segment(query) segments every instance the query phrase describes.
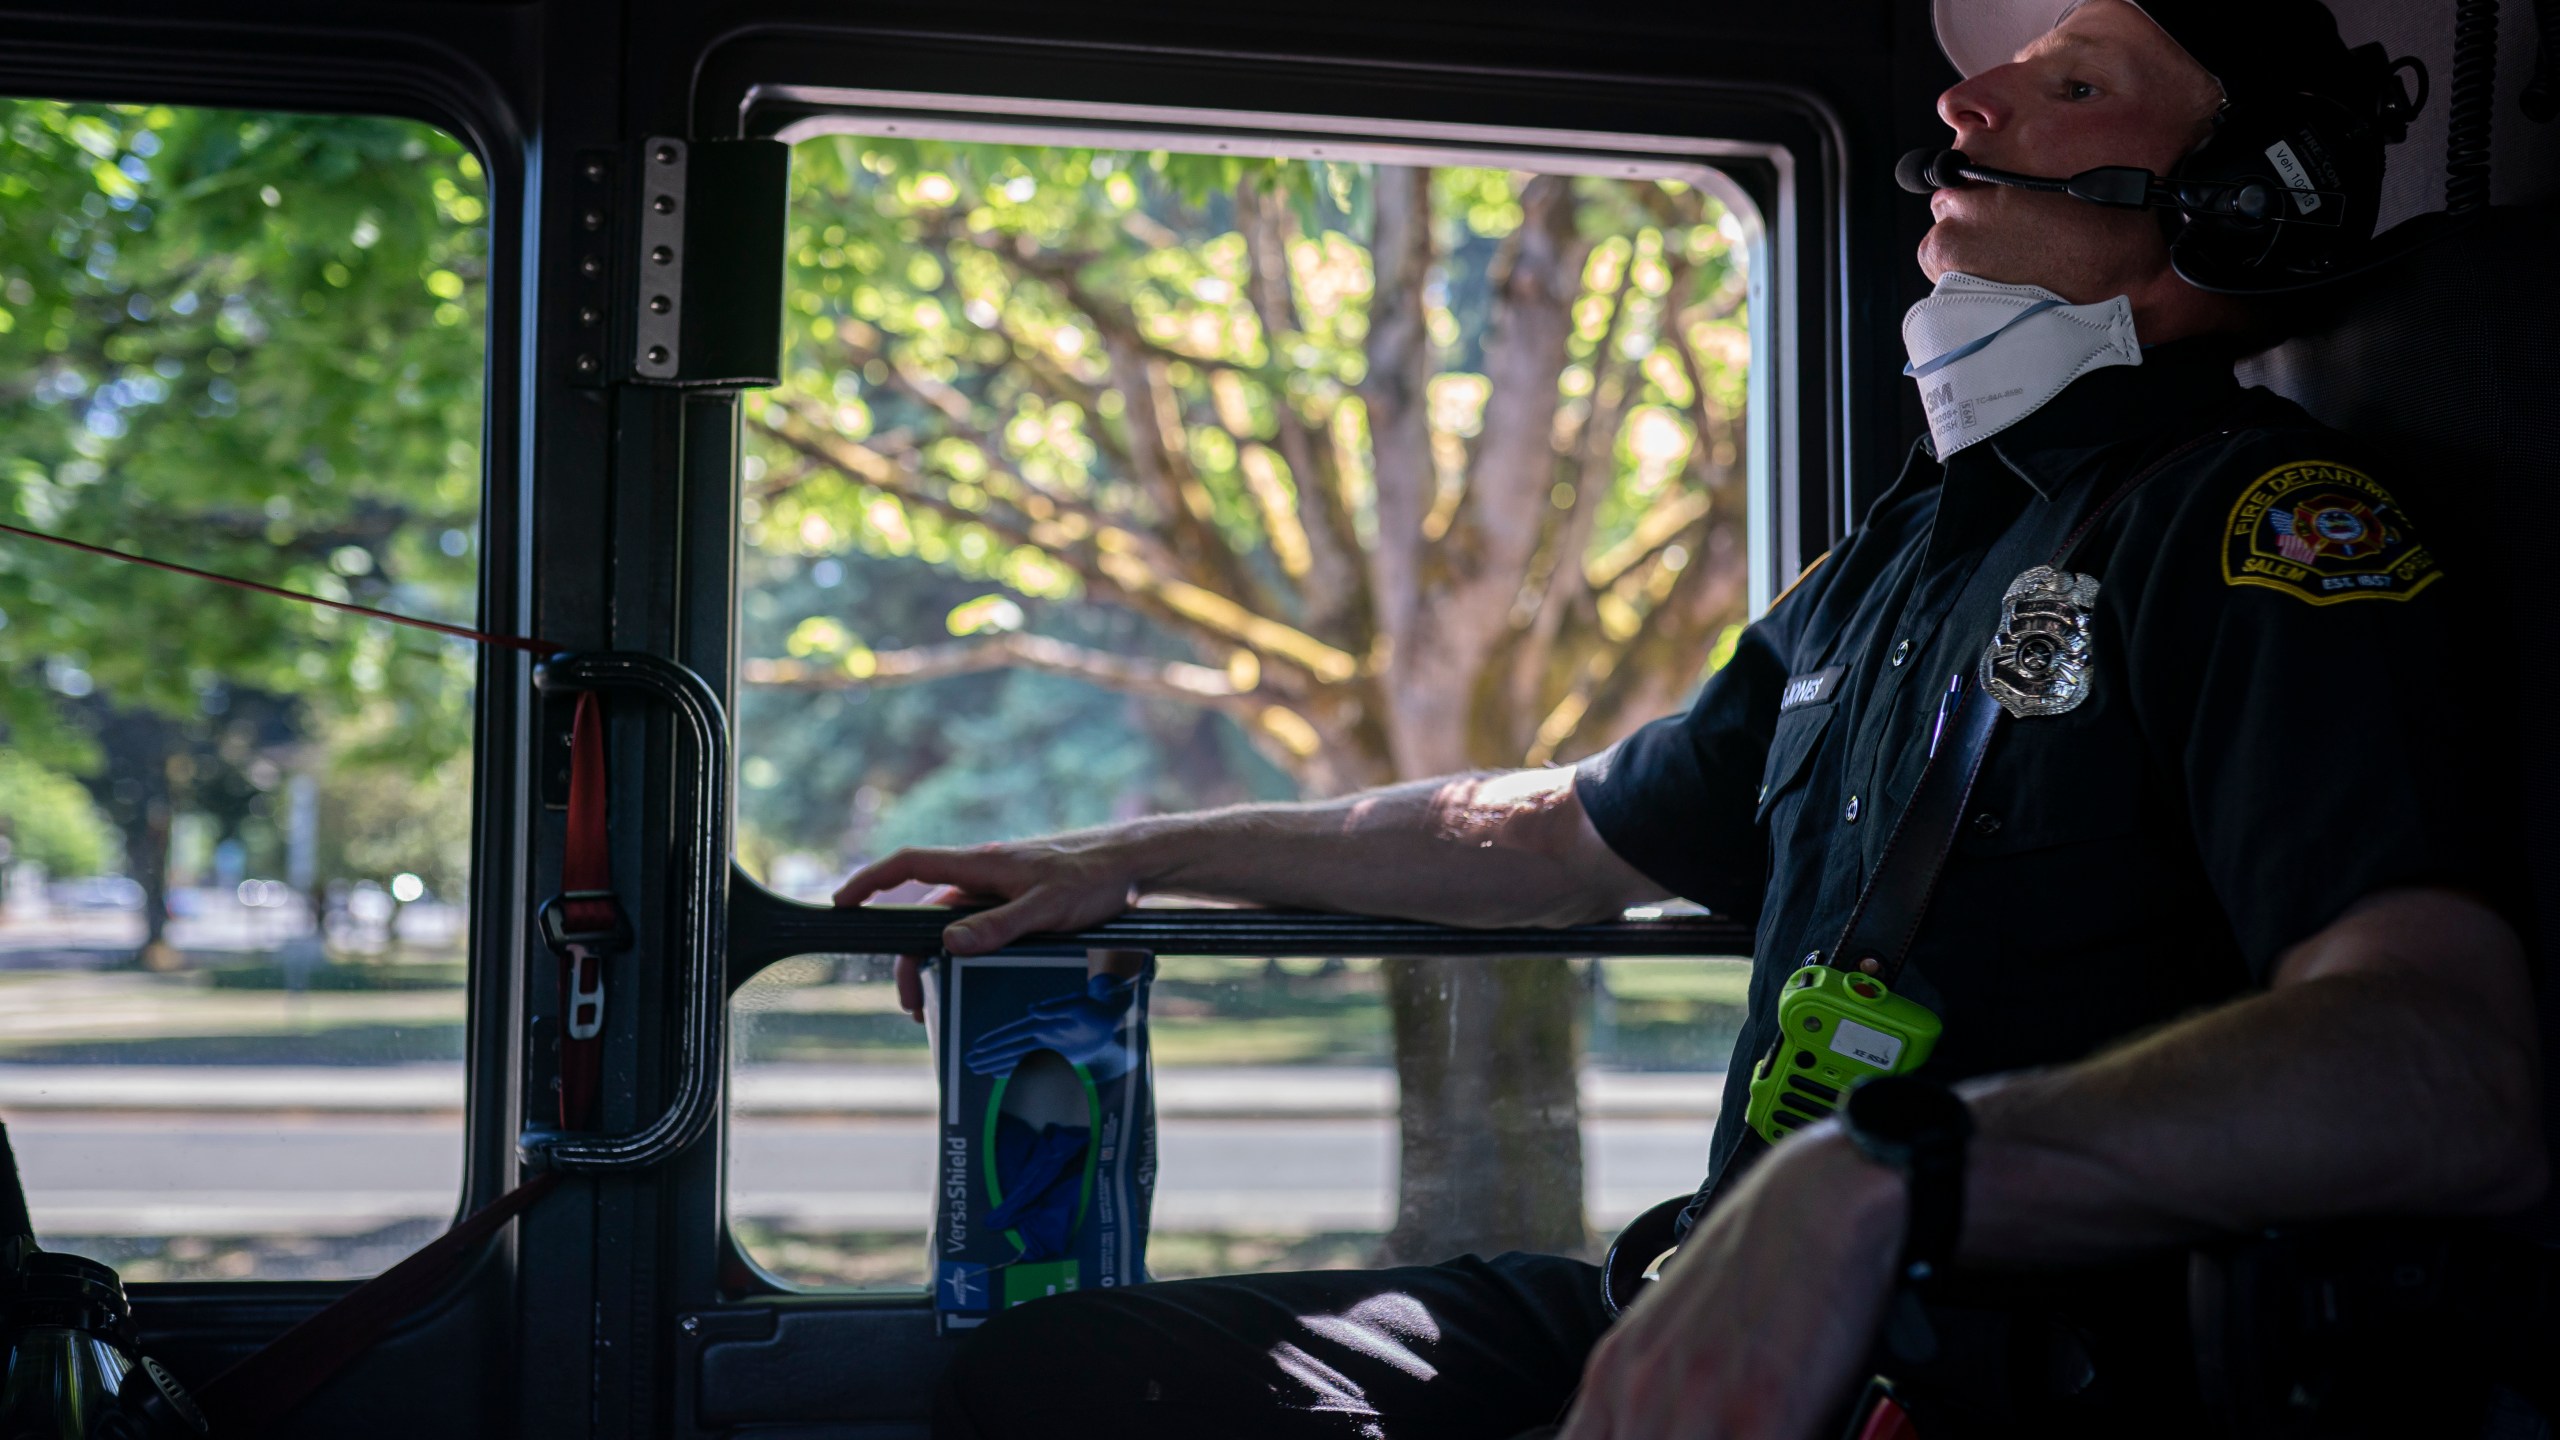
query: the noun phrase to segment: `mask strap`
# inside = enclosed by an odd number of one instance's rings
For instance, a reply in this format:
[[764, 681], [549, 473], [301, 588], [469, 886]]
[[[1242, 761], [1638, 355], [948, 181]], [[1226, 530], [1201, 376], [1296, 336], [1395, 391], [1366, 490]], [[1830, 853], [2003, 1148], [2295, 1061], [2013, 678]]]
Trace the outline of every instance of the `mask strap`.
[[2036, 302], [1993, 331], [1935, 357], [1924, 363], [1906, 364], [1902, 372], [1907, 378], [1924, 378], [1947, 366], [1977, 353], [1989, 345], [2008, 329], [2034, 316], [2067, 303], [2059, 299], [2044, 299]]

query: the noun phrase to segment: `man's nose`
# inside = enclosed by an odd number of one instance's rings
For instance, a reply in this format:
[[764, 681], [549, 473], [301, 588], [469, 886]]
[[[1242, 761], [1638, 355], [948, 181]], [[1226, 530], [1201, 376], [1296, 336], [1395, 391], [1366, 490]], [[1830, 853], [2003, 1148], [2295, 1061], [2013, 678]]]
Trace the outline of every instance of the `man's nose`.
[[1937, 113], [1953, 132], [1956, 148], [1966, 148], [1975, 137], [1997, 131], [2004, 127], [2012, 112], [1999, 83], [2010, 66], [1998, 66], [1962, 81], [1943, 92], [1937, 101]]

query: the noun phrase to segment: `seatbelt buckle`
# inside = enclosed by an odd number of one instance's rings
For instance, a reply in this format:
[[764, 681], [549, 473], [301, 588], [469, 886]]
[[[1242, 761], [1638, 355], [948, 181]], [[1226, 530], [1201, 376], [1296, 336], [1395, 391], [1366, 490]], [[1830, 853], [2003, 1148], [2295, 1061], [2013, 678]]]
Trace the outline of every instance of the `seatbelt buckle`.
[[566, 1034], [572, 1040], [588, 1040], [597, 1037], [602, 1031], [605, 993], [602, 956], [581, 946], [572, 945], [568, 953], [570, 986], [566, 1001]]
[[[627, 913], [613, 892], [608, 890], [565, 891], [545, 901], [537, 913], [538, 924], [547, 947], [565, 959], [576, 949], [595, 955], [619, 953], [632, 947], [634, 935]], [[610, 909], [610, 923], [600, 928], [569, 929], [568, 907], [572, 904], [602, 905]]]
[[[602, 1034], [605, 998], [604, 957], [629, 949], [634, 936], [627, 914], [612, 891], [565, 891], [545, 902], [538, 912], [538, 922], [546, 945], [568, 964], [564, 1022], [568, 1039], [591, 1040]], [[603, 926], [571, 930], [568, 911], [572, 904], [605, 907], [610, 921]]]

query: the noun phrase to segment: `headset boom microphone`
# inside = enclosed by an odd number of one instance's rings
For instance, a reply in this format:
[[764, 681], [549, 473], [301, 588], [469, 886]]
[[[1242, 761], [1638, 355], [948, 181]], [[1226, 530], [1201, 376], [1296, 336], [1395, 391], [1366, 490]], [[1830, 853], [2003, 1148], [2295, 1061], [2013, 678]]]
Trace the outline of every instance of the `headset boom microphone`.
[[1960, 150], [1923, 148], [1907, 152], [1896, 165], [1896, 179], [1902, 189], [1921, 194], [1977, 183], [2068, 195], [2083, 202], [2124, 209], [2158, 208], [2217, 214], [2252, 223], [2336, 225], [2339, 210], [2323, 203], [2338, 197], [2332, 192], [2298, 188], [2289, 191], [2298, 198], [2294, 206], [2279, 206], [2275, 184], [2257, 181], [2221, 182], [2164, 179], [2143, 168], [2128, 166], [2095, 167], [2066, 178], [2035, 176], [1977, 165]]

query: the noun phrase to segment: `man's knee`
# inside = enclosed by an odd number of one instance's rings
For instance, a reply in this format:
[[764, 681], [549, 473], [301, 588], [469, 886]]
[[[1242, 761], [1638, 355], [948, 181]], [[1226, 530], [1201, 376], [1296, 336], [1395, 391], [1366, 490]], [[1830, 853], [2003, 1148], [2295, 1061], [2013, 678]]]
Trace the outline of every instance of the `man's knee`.
[[931, 1426], [936, 1440], [1005, 1440], [1015, 1422], [1077, 1404], [1065, 1390], [1079, 1380], [1101, 1377], [1093, 1351], [1107, 1327], [1100, 1312], [1109, 1292], [1072, 1292], [999, 1312], [956, 1344], [957, 1349], [935, 1392]]

